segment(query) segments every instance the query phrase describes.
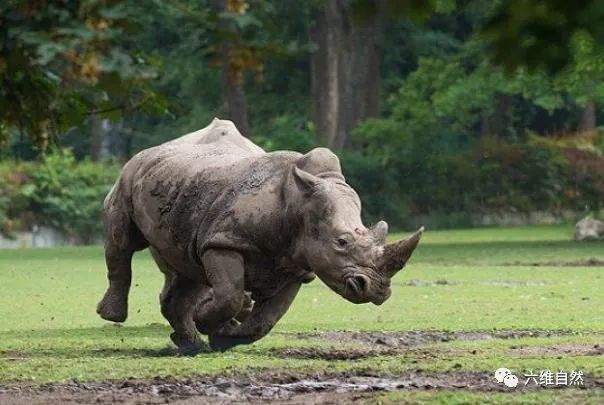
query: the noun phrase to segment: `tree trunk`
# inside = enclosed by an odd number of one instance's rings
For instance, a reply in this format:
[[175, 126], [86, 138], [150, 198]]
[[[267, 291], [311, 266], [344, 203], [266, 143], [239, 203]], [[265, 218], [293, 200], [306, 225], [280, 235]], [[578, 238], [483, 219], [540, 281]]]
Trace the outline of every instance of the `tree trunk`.
[[582, 113], [579, 123], [578, 127], [578, 131], [582, 132], [585, 131], [591, 131], [595, 130], [597, 125], [596, 118], [597, 117], [596, 112], [596, 105], [594, 101], [590, 101], [585, 107]]
[[225, 118], [232, 120], [243, 136], [250, 137], [249, 125], [247, 109], [247, 103], [245, 93], [243, 87], [243, 79], [239, 80], [232, 71], [230, 61], [228, 44], [222, 44], [222, 70], [223, 82], [224, 104], [224, 110]]
[[[219, 44], [222, 69], [223, 95], [224, 98], [223, 117], [232, 120], [242, 135], [249, 137], [250, 133], [247, 109], [247, 103], [243, 86], [244, 78], [235, 72], [232, 65], [231, 54], [231, 46], [227, 39]], [[212, 0], [212, 4], [217, 14], [224, 12], [227, 8], [226, 0]], [[218, 29], [221, 30], [225, 28], [219, 25]]]
[[381, 16], [377, 15], [364, 24], [355, 27], [352, 37], [352, 56], [353, 60], [352, 81], [353, 123], [355, 124], [369, 117], [375, 117], [379, 115], [379, 102], [381, 79], [380, 73], [381, 51], [377, 43], [380, 34], [381, 26]]
[[504, 94], [497, 94], [494, 98], [494, 111], [488, 115], [482, 117], [480, 125], [480, 134], [483, 136], [492, 136], [512, 138], [517, 135], [510, 116], [513, 100], [511, 96]]
[[337, 10], [337, 1], [328, 1], [316, 17], [315, 24], [310, 30], [310, 39], [317, 46], [317, 50], [311, 54], [311, 88], [313, 120], [315, 124], [316, 133], [326, 146], [331, 146], [335, 144], [338, 133], [340, 92], [339, 87], [338, 73], [340, 60], [339, 53], [341, 28], [335, 28], [341, 26], [341, 15]]
[[380, 53], [377, 40], [381, 27], [379, 14], [361, 23], [353, 24], [351, 20], [351, 0], [331, 0], [324, 3], [323, 8], [317, 12], [314, 25], [310, 30], [310, 39], [317, 46], [317, 50], [311, 55], [311, 83], [312, 109], [316, 132], [323, 144], [336, 149], [342, 149], [348, 144], [351, 130], [363, 119], [379, 115]]

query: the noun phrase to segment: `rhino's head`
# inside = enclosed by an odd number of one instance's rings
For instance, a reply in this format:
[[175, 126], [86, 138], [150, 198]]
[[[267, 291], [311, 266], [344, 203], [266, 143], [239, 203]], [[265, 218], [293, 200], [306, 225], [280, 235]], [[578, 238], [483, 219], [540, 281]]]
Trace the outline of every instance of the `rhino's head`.
[[[345, 181], [339, 170], [324, 171], [313, 174], [299, 167], [305, 166], [304, 161], [292, 169], [290, 187], [296, 188], [299, 201], [296, 204], [302, 222], [301, 230], [298, 236], [296, 254], [301, 257], [315, 274], [332, 289], [352, 303], [364, 303], [371, 302], [380, 306], [390, 295], [390, 280], [399, 270], [403, 268], [418, 244], [422, 234], [423, 227], [408, 239], [385, 245], [388, 228], [386, 222], [381, 221], [369, 230], [361, 222], [361, 204], [358, 195]], [[321, 154], [335, 160], [339, 169], [337, 157], [324, 149]], [[315, 151], [311, 151], [306, 157]]]

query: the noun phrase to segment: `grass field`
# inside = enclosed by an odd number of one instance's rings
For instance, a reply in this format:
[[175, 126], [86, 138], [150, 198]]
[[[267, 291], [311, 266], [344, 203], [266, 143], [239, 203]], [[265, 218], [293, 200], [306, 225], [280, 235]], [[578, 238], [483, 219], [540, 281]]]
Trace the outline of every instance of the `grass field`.
[[[564, 398], [580, 402], [601, 402], [604, 377], [604, 265], [604, 242], [578, 243], [570, 241], [571, 226], [552, 226], [427, 232], [410, 265], [393, 280], [393, 297], [382, 306], [348, 304], [318, 281], [305, 285], [288, 313], [269, 336], [252, 346], [238, 347], [226, 353], [202, 353], [195, 357], [176, 357], [169, 340], [169, 328], [160, 313], [157, 296], [163, 280], [147, 252], [136, 255], [129, 318], [122, 328], [106, 322], [95, 315], [95, 306], [106, 286], [102, 247], [44, 249], [0, 250], [0, 384], [10, 387], [77, 380], [83, 382], [170, 377], [254, 376], [272, 373], [293, 375], [354, 376], [440, 376], [444, 379], [483, 378], [503, 366], [520, 376], [521, 384], [515, 389], [502, 390], [493, 379], [477, 389], [468, 388], [433, 390], [419, 387], [360, 397], [354, 400], [373, 402], [516, 402], [539, 403]], [[523, 373], [546, 370], [583, 370], [587, 389], [546, 390], [524, 386]], [[443, 336], [430, 337], [429, 331], [445, 331]], [[336, 334], [332, 331], [362, 331], [358, 334]], [[461, 333], [486, 331], [468, 338]], [[517, 331], [508, 337], [501, 331]]]

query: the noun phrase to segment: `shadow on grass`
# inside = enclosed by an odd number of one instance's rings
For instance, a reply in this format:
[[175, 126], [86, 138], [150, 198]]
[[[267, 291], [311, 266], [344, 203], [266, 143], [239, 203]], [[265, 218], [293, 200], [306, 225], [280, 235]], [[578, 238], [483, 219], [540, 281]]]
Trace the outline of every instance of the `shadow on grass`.
[[[47, 357], [73, 358], [92, 357], [172, 357], [178, 354], [177, 349], [171, 345], [169, 337], [171, 330], [167, 325], [156, 324], [129, 327], [108, 324], [99, 327], [52, 329], [0, 332], [0, 342], [11, 340], [23, 341], [23, 345], [11, 343], [9, 349], [3, 349], [0, 344], [0, 359], [16, 357], [22, 358]], [[149, 346], [163, 345], [165, 347], [149, 348]]]
[[[171, 328], [166, 325], [155, 324], [144, 326], [136, 326], [130, 327], [108, 324], [104, 326], [83, 328], [17, 331], [0, 332], [0, 342], [10, 342], [6, 345], [0, 344], [0, 360], [18, 361], [32, 359], [46, 359], [50, 358], [67, 359], [98, 358], [160, 358], [181, 357], [177, 349], [172, 343], [170, 339]], [[212, 351], [209, 347], [196, 354], [196, 356], [223, 356], [223, 353]], [[246, 348], [245, 355], [254, 354], [253, 349], [249, 352]], [[207, 342], [207, 337], [201, 336], [202, 340]]]
[[174, 357], [178, 357], [178, 352], [176, 348], [168, 347], [155, 349], [145, 348], [102, 348], [96, 349], [75, 347], [73, 348], [53, 348], [22, 350], [10, 350], [4, 351], [0, 350], [0, 360], [24, 360], [36, 358], [51, 358], [70, 359], [93, 358], [151, 358]]
[[6, 339], [40, 340], [53, 339], [92, 338], [123, 337], [130, 336], [138, 338], [146, 338], [167, 337], [171, 331], [171, 326], [157, 323], [150, 324], [143, 326], [125, 326], [118, 324], [107, 323], [101, 326], [95, 327], [69, 328], [51, 328], [4, 331], [0, 331], [0, 341]]

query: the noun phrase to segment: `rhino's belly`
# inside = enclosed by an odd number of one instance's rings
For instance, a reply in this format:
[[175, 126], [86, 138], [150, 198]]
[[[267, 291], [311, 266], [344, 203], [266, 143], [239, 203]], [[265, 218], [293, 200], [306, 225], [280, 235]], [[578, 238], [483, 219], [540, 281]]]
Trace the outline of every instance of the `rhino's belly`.
[[207, 280], [202, 266], [194, 260], [190, 258], [190, 256], [188, 252], [184, 250], [176, 248], [167, 248], [159, 249], [154, 246], [152, 246], [154, 250], [156, 250], [160, 257], [164, 267], [168, 269], [162, 268], [162, 264], [158, 263], [159, 267], [165, 272], [166, 270], [185, 277], [191, 280], [207, 283]]
[[296, 275], [288, 269], [281, 268], [277, 263], [281, 260], [267, 257], [263, 258], [253, 255], [247, 255], [245, 263], [245, 290], [251, 292], [252, 298], [256, 301], [262, 301], [272, 297], [293, 281], [295, 281]]

